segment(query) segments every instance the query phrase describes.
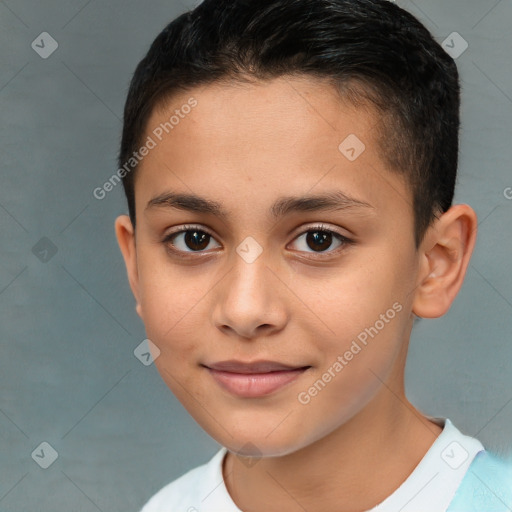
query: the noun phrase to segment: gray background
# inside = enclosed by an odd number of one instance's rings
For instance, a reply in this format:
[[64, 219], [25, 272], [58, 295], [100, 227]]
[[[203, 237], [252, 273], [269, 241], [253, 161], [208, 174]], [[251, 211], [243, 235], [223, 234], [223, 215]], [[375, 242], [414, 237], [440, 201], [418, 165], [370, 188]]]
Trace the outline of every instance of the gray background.
[[[0, 1], [0, 167], [1, 171], [0, 205], [0, 511], [136, 511], [159, 487], [206, 460], [219, 448], [193, 421], [161, 381], [153, 365], [145, 367], [132, 352], [146, 336], [136, 312], [112, 226], [116, 215], [127, 212], [120, 185], [100, 202], [91, 193], [115, 172], [123, 106], [130, 76], [152, 40], [168, 21], [194, 4], [179, 1], [95, 0]], [[407, 372], [407, 387], [409, 399], [429, 415], [449, 417], [463, 432], [478, 437], [486, 447], [503, 454], [512, 453], [512, 271], [512, 201], [505, 196], [512, 185], [512, 75], [512, 3], [508, 0], [405, 0], [398, 3], [419, 17], [441, 42], [453, 31], [460, 33], [470, 46], [458, 59], [463, 91], [460, 175], [456, 199], [471, 204], [479, 216], [479, 240], [465, 283], [450, 312], [443, 319], [419, 321], [413, 335]], [[51, 56], [43, 60], [30, 45], [42, 31], [48, 31], [60, 46]], [[40, 468], [30, 454], [44, 440], [58, 452], [58, 459], [47, 469]], [[54, 255], [45, 236], [58, 249]]]

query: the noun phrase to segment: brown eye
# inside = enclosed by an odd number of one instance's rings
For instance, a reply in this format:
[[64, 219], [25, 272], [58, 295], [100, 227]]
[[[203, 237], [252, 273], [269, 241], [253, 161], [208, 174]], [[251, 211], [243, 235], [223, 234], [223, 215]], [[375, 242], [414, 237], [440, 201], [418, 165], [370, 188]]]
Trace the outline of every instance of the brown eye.
[[192, 250], [204, 250], [208, 245], [210, 237], [207, 233], [196, 230], [192, 231], [189, 230], [185, 232], [184, 241], [185, 245]]
[[193, 227], [184, 226], [185, 229], [167, 235], [163, 241], [164, 244], [176, 252], [183, 252], [187, 253], [204, 251], [210, 244], [213, 239], [212, 235], [203, 230]]
[[305, 252], [322, 254], [323, 253], [329, 254], [335, 252], [335, 250], [342, 246], [348, 245], [351, 241], [351, 240], [340, 234], [321, 226], [313, 227], [304, 232], [295, 239], [297, 250]]
[[306, 243], [308, 247], [315, 251], [323, 251], [327, 249], [331, 246], [333, 237], [332, 233], [320, 231], [308, 231], [306, 238]]

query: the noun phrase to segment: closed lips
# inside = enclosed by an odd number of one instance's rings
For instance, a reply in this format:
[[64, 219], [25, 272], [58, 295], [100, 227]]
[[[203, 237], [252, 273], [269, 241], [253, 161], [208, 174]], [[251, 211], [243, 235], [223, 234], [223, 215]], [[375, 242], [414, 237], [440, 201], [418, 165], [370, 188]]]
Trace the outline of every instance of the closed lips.
[[276, 392], [295, 380], [311, 366], [294, 366], [272, 361], [261, 361], [248, 363], [230, 360], [204, 365], [208, 370], [216, 383], [225, 391], [240, 398], [261, 398]]
[[244, 374], [260, 374], [281, 371], [290, 371], [308, 369], [311, 366], [294, 366], [272, 361], [242, 362], [240, 361], [230, 360], [228, 361], [224, 361], [203, 365], [210, 369], [224, 372]]

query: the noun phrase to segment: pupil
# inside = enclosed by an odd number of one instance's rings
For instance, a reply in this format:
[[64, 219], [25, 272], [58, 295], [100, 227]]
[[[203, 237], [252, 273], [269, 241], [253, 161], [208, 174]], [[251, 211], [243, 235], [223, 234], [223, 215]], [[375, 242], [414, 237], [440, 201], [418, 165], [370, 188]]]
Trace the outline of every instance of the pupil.
[[[332, 242], [332, 234], [327, 232], [317, 231], [313, 231], [308, 233], [306, 241], [308, 245], [311, 249], [321, 251], [329, 248]], [[199, 231], [192, 231], [188, 230], [185, 235], [185, 242], [190, 249], [197, 250], [204, 250], [208, 245], [208, 240], [209, 236], [207, 233]]]
[[320, 250], [327, 249], [331, 245], [332, 241], [332, 234], [327, 232], [317, 231], [313, 231], [308, 233], [306, 241], [307, 241], [308, 245], [311, 249], [315, 250], [315, 248], [311, 247], [310, 243], [317, 244], [321, 245]]
[[189, 248], [193, 249], [202, 250], [208, 246], [208, 239], [209, 235], [207, 233], [199, 231], [187, 231], [185, 235], [185, 242]]

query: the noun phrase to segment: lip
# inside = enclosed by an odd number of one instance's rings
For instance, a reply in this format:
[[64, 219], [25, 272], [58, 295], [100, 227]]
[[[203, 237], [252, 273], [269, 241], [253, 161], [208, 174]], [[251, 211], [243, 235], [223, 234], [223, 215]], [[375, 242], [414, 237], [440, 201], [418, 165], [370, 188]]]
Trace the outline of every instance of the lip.
[[236, 396], [247, 398], [254, 398], [268, 395], [280, 389], [295, 380], [307, 370], [311, 366], [294, 366], [272, 361], [267, 361], [245, 362], [233, 360], [229, 360], [203, 365], [209, 372], [217, 383], [225, 390]]

